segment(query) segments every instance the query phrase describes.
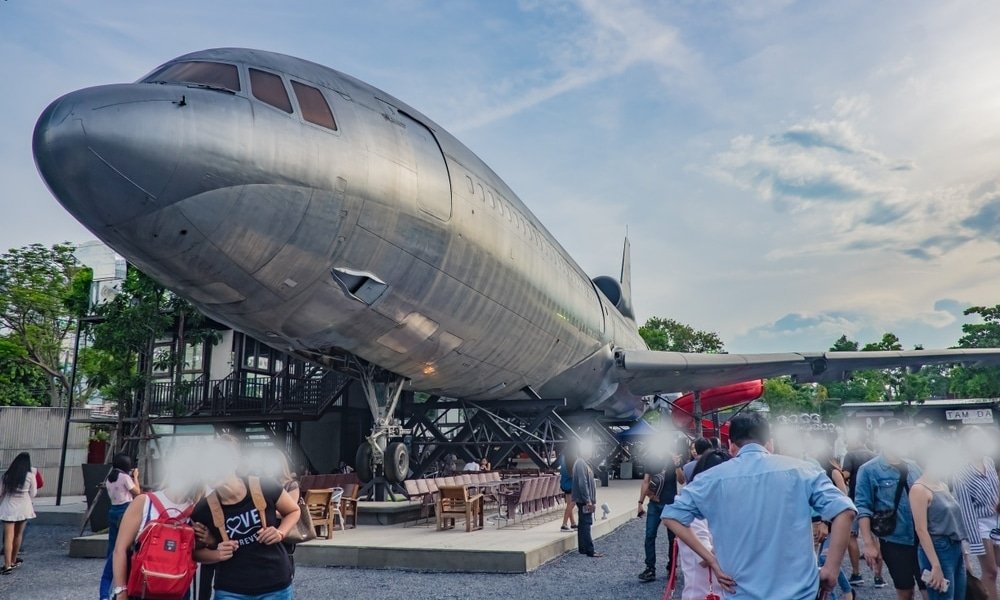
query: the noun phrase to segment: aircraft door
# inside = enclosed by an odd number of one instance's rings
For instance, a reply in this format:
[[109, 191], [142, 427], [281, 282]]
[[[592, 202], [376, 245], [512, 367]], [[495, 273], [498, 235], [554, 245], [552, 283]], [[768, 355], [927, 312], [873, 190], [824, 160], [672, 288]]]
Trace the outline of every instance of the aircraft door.
[[451, 183], [445, 158], [437, 141], [430, 129], [418, 121], [399, 110], [398, 115], [406, 125], [406, 130], [412, 150], [417, 177], [417, 205], [419, 209], [443, 221], [447, 221], [451, 218], [452, 206]]

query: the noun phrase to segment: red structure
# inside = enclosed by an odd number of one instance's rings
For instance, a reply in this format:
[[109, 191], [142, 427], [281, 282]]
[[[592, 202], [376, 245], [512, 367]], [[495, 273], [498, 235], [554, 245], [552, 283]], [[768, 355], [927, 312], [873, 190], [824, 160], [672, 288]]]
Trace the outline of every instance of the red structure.
[[[745, 404], [761, 397], [763, 393], [763, 379], [751, 381], [708, 389], [701, 392], [701, 409], [703, 414]], [[693, 431], [695, 422], [693, 416], [694, 400], [694, 393], [688, 393], [674, 401], [674, 409], [672, 413], [672, 419], [676, 427], [689, 431]], [[721, 438], [724, 443], [728, 441], [729, 423], [720, 424], [720, 432], [715, 432], [713, 422], [709, 419], [702, 419], [703, 434], [707, 437], [717, 436]]]

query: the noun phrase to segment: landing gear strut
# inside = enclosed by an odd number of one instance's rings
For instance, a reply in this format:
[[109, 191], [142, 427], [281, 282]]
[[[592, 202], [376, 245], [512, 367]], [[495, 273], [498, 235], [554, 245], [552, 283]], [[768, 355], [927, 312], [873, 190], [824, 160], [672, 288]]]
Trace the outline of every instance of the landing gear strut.
[[356, 470], [360, 479], [365, 484], [359, 495], [382, 501], [387, 494], [395, 500], [395, 490], [406, 494], [399, 484], [407, 478], [409, 471], [409, 450], [401, 440], [409, 432], [394, 415], [406, 379], [355, 359], [353, 366], [357, 369], [362, 388], [373, 418], [373, 426], [370, 434], [358, 449], [356, 456]]

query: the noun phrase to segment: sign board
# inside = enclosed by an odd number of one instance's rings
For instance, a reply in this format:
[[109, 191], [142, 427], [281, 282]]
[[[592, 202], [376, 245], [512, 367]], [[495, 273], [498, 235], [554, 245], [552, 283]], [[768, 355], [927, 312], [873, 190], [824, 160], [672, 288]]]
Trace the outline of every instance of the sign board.
[[960, 421], [964, 424], [970, 425], [975, 424], [990, 424], [994, 423], [992, 409], [985, 408], [973, 409], [949, 410], [945, 410], [946, 419], [950, 421]]

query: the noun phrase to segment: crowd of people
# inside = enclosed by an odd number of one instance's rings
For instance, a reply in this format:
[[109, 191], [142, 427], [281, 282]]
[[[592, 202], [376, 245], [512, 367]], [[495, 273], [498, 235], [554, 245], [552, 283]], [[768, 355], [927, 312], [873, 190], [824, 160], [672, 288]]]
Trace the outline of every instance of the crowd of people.
[[[1000, 559], [1000, 482], [994, 457], [997, 453], [996, 434], [973, 426], [943, 434], [888, 421], [875, 438], [849, 435], [841, 453], [831, 438], [774, 435], [766, 418], [757, 412], [733, 417], [727, 446], [716, 439], [680, 439], [678, 446], [650, 443], [644, 454], [644, 475], [639, 492], [637, 516], [645, 517], [643, 582], [657, 580], [657, 538], [663, 524], [671, 552], [662, 559], [672, 582], [683, 580], [682, 600], [704, 600], [717, 591], [734, 600], [769, 598], [805, 600], [821, 597], [856, 600], [858, 589], [868, 584], [860, 570], [862, 558], [872, 570], [872, 586], [886, 587], [885, 571], [900, 600], [961, 600], [972, 587], [989, 600], [999, 600], [996, 581]], [[110, 503], [108, 556], [98, 595], [103, 600], [129, 598], [130, 565], [143, 531], [164, 519], [189, 525], [194, 537], [190, 556], [202, 566], [185, 598], [281, 600], [292, 598], [295, 546], [285, 539], [299, 523], [298, 484], [281, 452], [247, 461], [235, 440], [224, 436], [209, 449], [191, 447], [167, 461], [159, 489], [142, 491], [140, 474], [126, 454], [115, 455], [104, 486]], [[22, 562], [19, 551], [41, 478], [26, 452], [17, 456], [0, 478], [0, 521], [4, 522], [3, 575], [11, 574]], [[598, 501], [594, 473], [586, 447], [567, 447], [560, 458], [560, 486], [567, 499], [561, 530], [576, 530], [580, 554], [599, 558], [591, 530]], [[490, 469], [488, 461], [469, 461], [463, 470]], [[982, 582], [970, 581], [971, 560], [977, 561]], [[849, 557], [850, 577], [840, 570], [845, 553]]]
[[[733, 599], [780, 598], [794, 600], [828, 597], [854, 600], [862, 586], [885, 587], [885, 570], [900, 599], [950, 600], [967, 598], [970, 557], [978, 561], [983, 578], [975, 593], [997, 600], [997, 565], [1000, 560], [1000, 486], [993, 457], [997, 448], [994, 435], [974, 426], [943, 434], [888, 421], [878, 432], [877, 443], [861, 435], [846, 441], [846, 452], [838, 456], [834, 442], [824, 436], [774, 436], [763, 414], [740, 414], [731, 421], [729, 448], [715, 448], [710, 440], [696, 439], [686, 454], [673, 456], [664, 467], [655, 456], [648, 460], [639, 503], [648, 502], [645, 569], [638, 577], [644, 581], [655, 580], [657, 517], [677, 539], [675, 568], [681, 572], [683, 600], [703, 600], [711, 589]], [[874, 578], [868, 583], [859, 570], [862, 557], [870, 567]], [[850, 559], [850, 578], [840, 571], [845, 552]]]

